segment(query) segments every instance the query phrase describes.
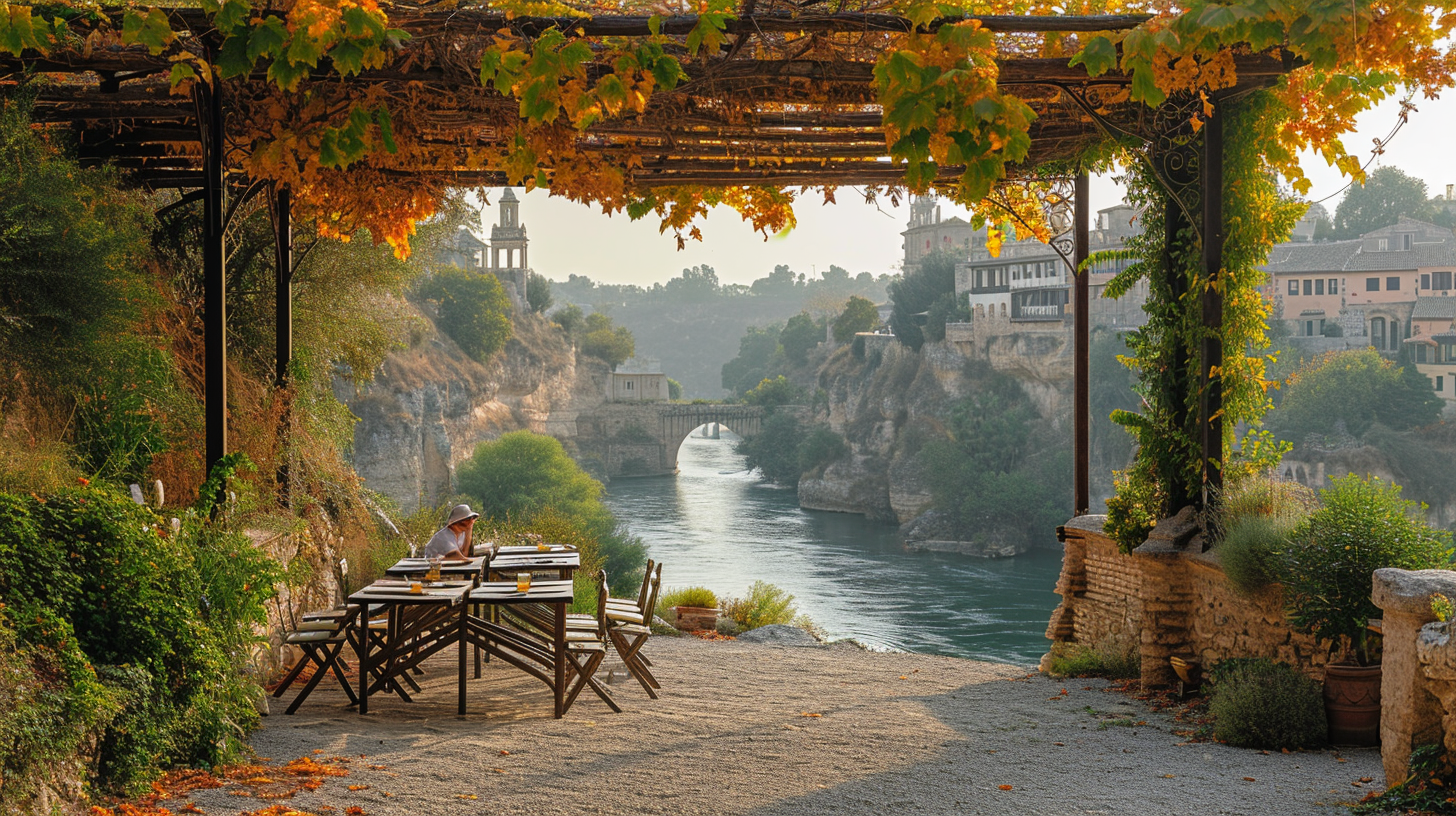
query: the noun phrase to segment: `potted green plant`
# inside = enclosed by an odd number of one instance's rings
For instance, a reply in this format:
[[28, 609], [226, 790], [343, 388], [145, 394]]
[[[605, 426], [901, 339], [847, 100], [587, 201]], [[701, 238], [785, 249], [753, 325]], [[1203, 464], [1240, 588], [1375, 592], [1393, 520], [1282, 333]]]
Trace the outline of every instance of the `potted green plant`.
[[689, 587], [666, 591], [658, 602], [660, 606], [673, 609], [676, 616], [676, 625], [678, 629], [691, 631], [702, 630], [712, 631], [716, 629], [717, 616], [721, 612], [718, 608], [718, 599], [713, 591], [704, 587]]
[[1400, 498], [1400, 487], [1374, 478], [1366, 479], [1350, 474], [1320, 491], [1321, 505], [1295, 529], [1289, 545], [1285, 581], [1291, 623], [1327, 644], [1333, 657], [1326, 669], [1324, 693], [1332, 743], [1375, 746], [1379, 741], [1380, 675], [1378, 656], [1370, 647], [1369, 622], [1380, 613], [1371, 599], [1373, 571], [1387, 566], [1413, 570], [1439, 568], [1449, 565], [1451, 558], [1450, 533], [1432, 529], [1425, 521], [1423, 505]]

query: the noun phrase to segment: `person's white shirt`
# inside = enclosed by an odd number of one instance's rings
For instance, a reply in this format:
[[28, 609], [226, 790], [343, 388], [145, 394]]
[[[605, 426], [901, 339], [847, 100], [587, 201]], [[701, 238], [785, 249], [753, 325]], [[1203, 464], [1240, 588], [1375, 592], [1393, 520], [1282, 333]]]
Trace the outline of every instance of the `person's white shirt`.
[[464, 531], [457, 533], [448, 527], [438, 530], [425, 546], [423, 556], [427, 558], [435, 556], [444, 557], [463, 549], [464, 541], [469, 532], [468, 528]]

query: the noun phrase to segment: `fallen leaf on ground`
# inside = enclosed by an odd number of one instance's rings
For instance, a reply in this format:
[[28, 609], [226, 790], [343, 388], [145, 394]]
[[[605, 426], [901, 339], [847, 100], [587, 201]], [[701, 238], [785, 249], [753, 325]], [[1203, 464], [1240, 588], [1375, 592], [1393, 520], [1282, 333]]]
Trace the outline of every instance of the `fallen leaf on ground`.
[[474, 794], [457, 794], [457, 798], [464, 800], [474, 800], [478, 799], [478, 796]]
[[348, 790], [355, 791], [367, 790], [371, 787], [366, 784], [352, 784], [348, 786]]
[[1003, 791], [1009, 791], [1013, 790], [1013, 785], [1007, 784], [1003, 784], [998, 786], [999, 789]]
[[1170, 779], [1175, 778], [1175, 775], [1171, 774], [1163, 774], [1161, 778]]
[[1243, 780], [1246, 781], [1253, 782], [1257, 780], [1255, 778], [1246, 776], [1247, 777], [1243, 777]]
[[802, 717], [811, 718], [817, 718], [824, 717], [822, 713], [803, 712], [799, 715]]
[[507, 756], [510, 755], [510, 751], [503, 749], [499, 751], [499, 755], [503, 756]]

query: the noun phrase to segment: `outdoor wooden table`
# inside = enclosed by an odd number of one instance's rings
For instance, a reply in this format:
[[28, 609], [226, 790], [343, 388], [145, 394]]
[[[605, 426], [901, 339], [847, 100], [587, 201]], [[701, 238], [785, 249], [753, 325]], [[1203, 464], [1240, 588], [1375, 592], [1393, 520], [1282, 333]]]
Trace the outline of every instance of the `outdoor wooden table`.
[[547, 634], [550, 643], [541, 643], [528, 632], [484, 617], [473, 616], [467, 621], [466, 636], [489, 653], [541, 680], [552, 688], [554, 697], [554, 718], [561, 718], [564, 714], [564, 699], [566, 690], [565, 661], [567, 608], [573, 599], [572, 580], [533, 581], [527, 592], [518, 592], [516, 581], [485, 581], [469, 592], [468, 600], [471, 605], [484, 604], [490, 606], [530, 604], [544, 604], [553, 608], [551, 631]]
[[500, 576], [502, 580], [515, 578], [509, 573], [554, 570], [559, 580], [570, 580], [576, 570], [580, 568], [580, 553], [574, 550], [538, 551], [533, 547], [528, 551], [514, 552], [502, 551], [491, 558], [487, 566], [487, 577]]
[[395, 690], [406, 702], [410, 699], [396, 679], [453, 642], [459, 643], [458, 711], [463, 715], [466, 703], [466, 638], [462, 636], [466, 628], [467, 608], [465, 601], [473, 583], [469, 581], [450, 581], [433, 583], [418, 594], [410, 592], [408, 582], [385, 579], [363, 588], [349, 596], [350, 603], [383, 606], [388, 615], [389, 625], [385, 641], [375, 655], [368, 633], [369, 615], [359, 615], [359, 712], [367, 714], [369, 694], [378, 690]]
[[[484, 556], [477, 556], [466, 560], [447, 560], [442, 563], [441, 570], [442, 576], [474, 577], [481, 574], [488, 559]], [[404, 557], [386, 570], [386, 574], [393, 576], [423, 575], [429, 571], [428, 559], [421, 557]]]

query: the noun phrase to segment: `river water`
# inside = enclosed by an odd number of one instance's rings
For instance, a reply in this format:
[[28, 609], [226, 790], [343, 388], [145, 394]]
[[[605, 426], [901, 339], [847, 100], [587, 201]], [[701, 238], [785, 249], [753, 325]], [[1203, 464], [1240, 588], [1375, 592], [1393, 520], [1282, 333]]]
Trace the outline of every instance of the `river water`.
[[736, 438], [724, 430], [721, 441], [691, 436], [682, 445], [677, 476], [614, 480], [607, 489], [606, 503], [648, 547], [650, 557], [663, 562], [664, 587], [706, 586], [720, 595], [742, 595], [756, 579], [776, 584], [795, 596], [797, 607], [833, 638], [852, 637], [873, 648], [933, 653], [1033, 666], [1047, 648], [1044, 631], [1059, 598], [1053, 592], [1060, 568], [1060, 551], [1049, 548], [1008, 559], [985, 559], [949, 554], [907, 552], [896, 540], [894, 526], [870, 522], [857, 515], [801, 510], [794, 491], [763, 484], [732, 449]]

